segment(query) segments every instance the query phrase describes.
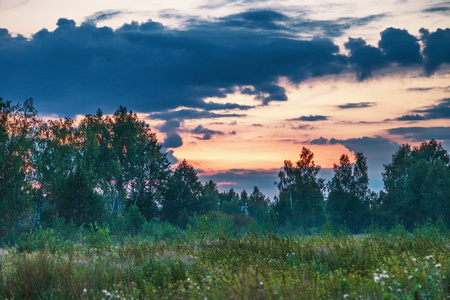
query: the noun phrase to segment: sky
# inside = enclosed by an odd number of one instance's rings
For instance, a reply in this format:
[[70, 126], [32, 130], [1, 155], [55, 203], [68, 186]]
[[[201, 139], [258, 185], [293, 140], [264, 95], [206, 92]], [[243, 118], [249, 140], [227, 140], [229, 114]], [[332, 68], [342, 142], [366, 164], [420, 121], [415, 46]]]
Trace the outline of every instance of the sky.
[[425, 141], [436, 138], [450, 151], [450, 2], [419, 0], [268, 1], [260, 0], [185, 0], [181, 1], [121, 0], [0, 0], [0, 97], [17, 103], [32, 97], [41, 117], [79, 117], [99, 109], [109, 115], [123, 105], [135, 112], [150, 125], [173, 163], [185, 159], [195, 167], [202, 181], [214, 180], [221, 190], [252, 191], [256, 185], [271, 199], [277, 192], [274, 182], [285, 160], [297, 161], [303, 146], [314, 151], [316, 165], [323, 167], [319, 176], [330, 180], [333, 168], [343, 153], [352, 157], [362, 151], [368, 159], [370, 187], [377, 191], [383, 188], [381, 173], [399, 146], [406, 143], [416, 146]]

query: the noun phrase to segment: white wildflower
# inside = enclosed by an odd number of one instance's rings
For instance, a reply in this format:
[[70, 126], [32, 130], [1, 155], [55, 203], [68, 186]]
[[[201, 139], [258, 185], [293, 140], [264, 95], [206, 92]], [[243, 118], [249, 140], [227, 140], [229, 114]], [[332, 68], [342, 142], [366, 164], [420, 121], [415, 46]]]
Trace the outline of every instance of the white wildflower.
[[380, 277], [376, 274], [374, 274], [374, 282], [378, 283], [380, 281]]
[[435, 266], [438, 270], [441, 269], [441, 264], [436, 264], [436, 266]]
[[83, 293], [87, 293], [87, 289], [85, 287], [83, 290]]
[[408, 278], [409, 280], [413, 279], [413, 276], [410, 275]]
[[349, 294], [344, 294], [343, 297], [345, 299], [349, 297]]
[[263, 284], [262, 280], [260, 283], [261, 287]]
[[424, 257], [427, 259], [425, 260], [432, 261], [433, 259], [433, 255], [431, 255]]

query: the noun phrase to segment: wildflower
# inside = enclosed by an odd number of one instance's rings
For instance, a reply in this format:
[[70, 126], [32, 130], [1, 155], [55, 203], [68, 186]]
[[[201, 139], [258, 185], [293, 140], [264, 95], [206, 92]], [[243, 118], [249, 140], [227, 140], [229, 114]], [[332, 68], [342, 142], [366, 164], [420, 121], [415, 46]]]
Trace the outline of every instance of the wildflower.
[[263, 284], [262, 280], [260, 283], [261, 287]]
[[83, 290], [83, 293], [87, 293], [87, 289], [85, 287]]
[[416, 258], [412, 258], [413, 263], [414, 262], [417, 262], [417, 259]]
[[414, 277], [410, 275], [408, 278], [410, 280]]
[[380, 281], [380, 277], [376, 274], [374, 274], [374, 282], [378, 283]]
[[397, 289], [397, 292], [400, 293], [403, 291], [401, 289]]
[[436, 264], [436, 267], [439, 271], [441, 268], [441, 264]]
[[418, 272], [418, 269], [416, 267], [415, 272]]
[[424, 257], [427, 259], [425, 260], [432, 261], [433, 259], [433, 255], [431, 255]]
[[404, 272], [405, 274], [408, 273], [407, 269], [405, 269]]
[[189, 283], [191, 281], [189, 277], [188, 276], [187, 280]]
[[344, 294], [343, 297], [345, 299], [349, 297], [349, 295], [348, 294]]

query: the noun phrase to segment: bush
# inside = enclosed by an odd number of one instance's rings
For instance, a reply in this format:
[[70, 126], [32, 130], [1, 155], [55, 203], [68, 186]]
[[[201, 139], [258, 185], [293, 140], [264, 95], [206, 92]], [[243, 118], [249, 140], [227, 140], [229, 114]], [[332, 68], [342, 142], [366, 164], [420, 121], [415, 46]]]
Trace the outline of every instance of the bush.
[[111, 233], [110, 232], [109, 225], [107, 225], [103, 227], [100, 227], [96, 222], [93, 224], [89, 224], [89, 229], [86, 234], [86, 240], [89, 246], [93, 248], [95, 250], [100, 251], [108, 249], [111, 247], [112, 239]]

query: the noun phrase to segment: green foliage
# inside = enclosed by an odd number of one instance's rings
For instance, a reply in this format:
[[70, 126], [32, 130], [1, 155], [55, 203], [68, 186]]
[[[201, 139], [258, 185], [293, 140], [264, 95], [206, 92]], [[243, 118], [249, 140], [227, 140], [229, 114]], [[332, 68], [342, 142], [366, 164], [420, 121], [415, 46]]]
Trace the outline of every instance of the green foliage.
[[45, 229], [40, 228], [37, 230], [29, 233], [25, 233], [21, 235], [20, 240], [17, 245], [17, 250], [20, 252], [47, 251], [53, 253], [67, 251], [71, 248], [72, 244], [70, 240], [64, 238], [61, 233], [56, 231], [52, 228]]
[[96, 251], [100, 251], [106, 250], [110, 248], [112, 243], [112, 238], [109, 227], [108, 225], [102, 227], [95, 222], [94, 224], [90, 223], [89, 225], [89, 229], [87, 232], [86, 237], [86, 241], [88, 245]]
[[326, 204], [327, 210], [331, 219], [335, 224], [347, 226], [351, 231], [355, 233], [368, 226], [370, 221], [370, 216], [368, 180], [368, 173], [366, 159], [362, 153], [356, 153], [356, 163], [351, 164], [349, 158], [346, 154], [341, 156], [339, 165], [334, 164], [334, 175], [332, 179], [328, 184], [329, 195]]
[[147, 239], [151, 238], [157, 241], [171, 241], [184, 238], [184, 231], [170, 223], [166, 222], [162, 222], [157, 219], [153, 219], [143, 224], [142, 229], [138, 237], [142, 239]]
[[440, 218], [448, 225], [450, 225], [450, 187], [450, 159], [447, 151], [443, 148], [441, 143], [431, 140], [432, 141], [423, 143], [419, 147], [415, 147], [411, 150], [410, 145], [403, 145], [393, 156], [391, 164], [385, 166], [385, 172], [383, 175], [386, 191], [379, 209], [378, 214], [380, 221], [388, 224], [394, 220], [402, 220], [408, 229], [412, 229], [416, 222], [424, 222], [429, 218], [434, 221]]
[[[253, 299], [258, 298], [281, 299], [446, 299], [450, 294], [450, 255], [448, 231], [430, 224], [419, 226], [412, 235], [400, 226], [389, 232], [379, 232], [362, 236], [347, 235], [335, 231], [322, 235], [293, 237], [268, 234], [250, 234], [239, 236], [202, 237], [206, 230], [206, 224], [224, 224], [224, 218], [233, 218], [222, 213], [214, 213], [209, 219], [199, 215], [192, 219], [187, 239], [173, 236], [169, 239], [154, 239], [153, 234], [146, 239], [132, 239], [111, 247], [104, 247], [101, 253], [92, 250], [92, 245], [74, 241], [74, 247], [50, 251], [44, 247], [29, 253], [9, 249], [0, 251], [0, 298], [9, 299], [180, 299]], [[154, 227], [153, 233], [164, 231], [172, 225], [154, 220], [143, 226]], [[42, 231], [40, 240], [58, 234], [51, 231]], [[83, 232], [87, 236], [99, 229], [94, 223], [91, 231]]]
[[188, 218], [196, 213], [202, 213], [206, 212], [209, 206], [202, 194], [203, 188], [193, 167], [184, 159], [177, 167], [169, 181], [161, 203], [163, 207], [162, 214], [165, 219], [183, 228], [187, 225]]
[[300, 160], [296, 162], [295, 167], [291, 161], [285, 161], [283, 169], [278, 173], [279, 181], [277, 185], [280, 191], [280, 194], [274, 208], [278, 216], [280, 224], [284, 224], [289, 223], [295, 226], [300, 226], [304, 228], [320, 226], [324, 220], [324, 197], [322, 191], [324, 185], [323, 180], [316, 178], [320, 170], [320, 166], [316, 166], [313, 159], [314, 155], [310, 149], [303, 147], [300, 156]]

